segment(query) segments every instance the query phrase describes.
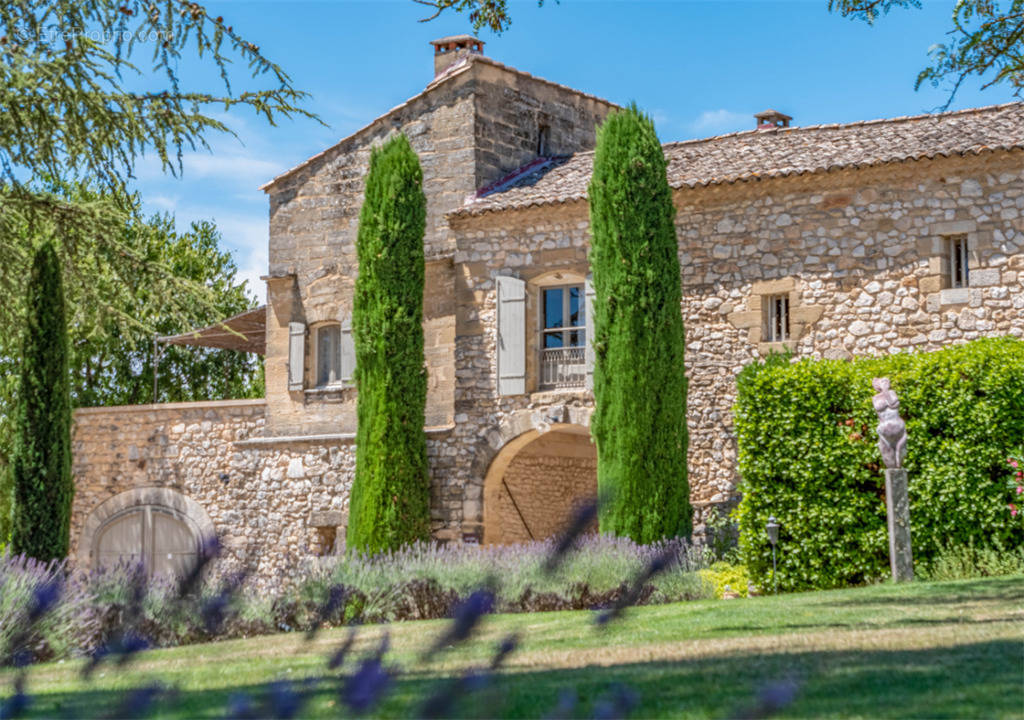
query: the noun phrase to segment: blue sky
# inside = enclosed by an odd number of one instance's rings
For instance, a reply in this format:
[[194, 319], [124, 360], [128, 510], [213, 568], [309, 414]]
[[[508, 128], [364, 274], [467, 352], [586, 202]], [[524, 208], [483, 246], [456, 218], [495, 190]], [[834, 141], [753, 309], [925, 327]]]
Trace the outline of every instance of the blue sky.
[[[752, 113], [771, 107], [793, 115], [796, 126], [933, 112], [949, 99], [946, 89], [913, 88], [917, 72], [926, 65], [928, 48], [945, 37], [954, 0], [924, 0], [923, 10], [896, 10], [872, 27], [827, 13], [826, 0], [715, 2], [619, 0], [564, 0], [559, 4], [509, 0], [514, 23], [501, 37], [482, 30], [486, 54], [503, 63], [623, 104], [634, 100], [653, 116], [663, 142], [709, 136], [753, 127]], [[180, 228], [197, 219], [213, 219], [255, 295], [262, 300], [265, 291], [258, 279], [267, 267], [268, 202], [259, 185], [332, 144], [422, 89], [432, 77], [431, 38], [471, 31], [467, 17], [452, 14], [421, 24], [425, 9], [410, 0], [239, 2], [207, 2], [211, 14], [219, 14], [291, 75], [296, 87], [312, 94], [306, 107], [319, 115], [329, 128], [308, 120], [285, 121], [275, 128], [251, 114], [231, 113], [224, 118], [239, 137], [212, 137], [212, 152], [187, 152], [180, 179], [161, 173], [157, 163], [145, 159], [137, 169], [137, 187], [149, 212], [174, 212]], [[981, 91], [977, 81], [961, 89], [951, 109], [999, 103], [1014, 99], [1004, 86]], [[210, 72], [191, 60], [179, 68], [183, 79], [216, 91]], [[240, 71], [236, 89], [247, 87]]]

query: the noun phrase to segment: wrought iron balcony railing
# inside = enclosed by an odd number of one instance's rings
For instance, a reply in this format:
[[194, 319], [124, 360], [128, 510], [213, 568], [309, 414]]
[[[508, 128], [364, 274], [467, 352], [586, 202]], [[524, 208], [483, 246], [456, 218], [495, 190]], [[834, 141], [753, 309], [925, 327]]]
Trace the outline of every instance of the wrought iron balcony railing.
[[548, 389], [584, 387], [586, 371], [585, 364], [585, 349], [581, 346], [559, 348], [546, 348], [541, 350], [540, 384], [542, 389]]

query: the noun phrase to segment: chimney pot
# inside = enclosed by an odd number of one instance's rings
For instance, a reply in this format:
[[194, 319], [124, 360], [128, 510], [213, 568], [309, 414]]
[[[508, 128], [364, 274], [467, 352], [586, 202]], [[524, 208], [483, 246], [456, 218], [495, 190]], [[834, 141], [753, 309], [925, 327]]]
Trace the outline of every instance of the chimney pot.
[[769, 109], [754, 115], [756, 122], [756, 128], [760, 130], [778, 128], [784, 128], [789, 127], [792, 120], [792, 117], [776, 110]]
[[434, 78], [440, 76], [453, 65], [467, 56], [473, 54], [482, 55], [484, 42], [477, 38], [470, 35], [447, 36], [430, 42], [434, 49]]

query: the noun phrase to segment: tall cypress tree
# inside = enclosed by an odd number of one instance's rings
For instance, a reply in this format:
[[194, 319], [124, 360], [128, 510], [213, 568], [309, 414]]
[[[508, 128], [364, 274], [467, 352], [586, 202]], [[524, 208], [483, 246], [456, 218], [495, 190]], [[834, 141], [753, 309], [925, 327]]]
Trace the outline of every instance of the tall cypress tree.
[[11, 545], [13, 551], [46, 561], [65, 557], [68, 553], [71, 507], [74, 491], [71, 473], [71, 411], [68, 370], [68, 343], [61, 269], [52, 244], [46, 243], [36, 253], [27, 292], [27, 307], [16, 414], [16, 436], [10, 469], [14, 493]]
[[599, 130], [589, 193], [592, 242], [590, 259], [594, 286], [594, 391], [596, 407], [591, 426], [598, 453], [598, 485], [604, 501], [599, 518], [601, 531], [629, 537], [641, 544], [672, 536], [688, 536], [693, 528], [687, 474], [686, 381], [684, 363], [684, 332], [681, 314], [681, 279], [672, 198], [666, 175], [666, 162], [651, 119], [634, 107], [610, 115]]
[[423, 337], [424, 244], [426, 204], [419, 161], [406, 137], [399, 134], [372, 152], [357, 237], [358, 275], [355, 286], [353, 329], [356, 355], [357, 413], [358, 419], [355, 478], [351, 492], [347, 541], [352, 548], [372, 552], [392, 549], [430, 535], [430, 490], [424, 429], [427, 386]]

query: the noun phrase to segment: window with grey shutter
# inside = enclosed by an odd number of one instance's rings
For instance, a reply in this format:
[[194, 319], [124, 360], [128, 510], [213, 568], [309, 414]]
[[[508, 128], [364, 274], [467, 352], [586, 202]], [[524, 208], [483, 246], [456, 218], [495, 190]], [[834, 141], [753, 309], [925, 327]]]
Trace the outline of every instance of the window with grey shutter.
[[354, 380], [354, 374], [356, 363], [356, 359], [354, 343], [354, 339], [352, 331], [351, 318], [347, 316], [341, 324], [341, 337], [340, 341], [341, 363], [341, 380], [345, 383], [352, 383]]
[[499, 275], [496, 279], [497, 289], [497, 359], [498, 391], [499, 395], [510, 395], [526, 393], [526, 320], [525, 316], [526, 294], [525, 282], [517, 278]]
[[588, 275], [584, 284], [585, 298], [584, 312], [585, 320], [585, 387], [593, 390], [593, 377], [595, 361], [595, 355], [593, 342], [594, 336], [594, 328], [593, 309], [595, 293], [592, 279], [592, 275]]
[[300, 322], [289, 322], [288, 390], [290, 391], [302, 390], [304, 385], [305, 339], [305, 324]]

